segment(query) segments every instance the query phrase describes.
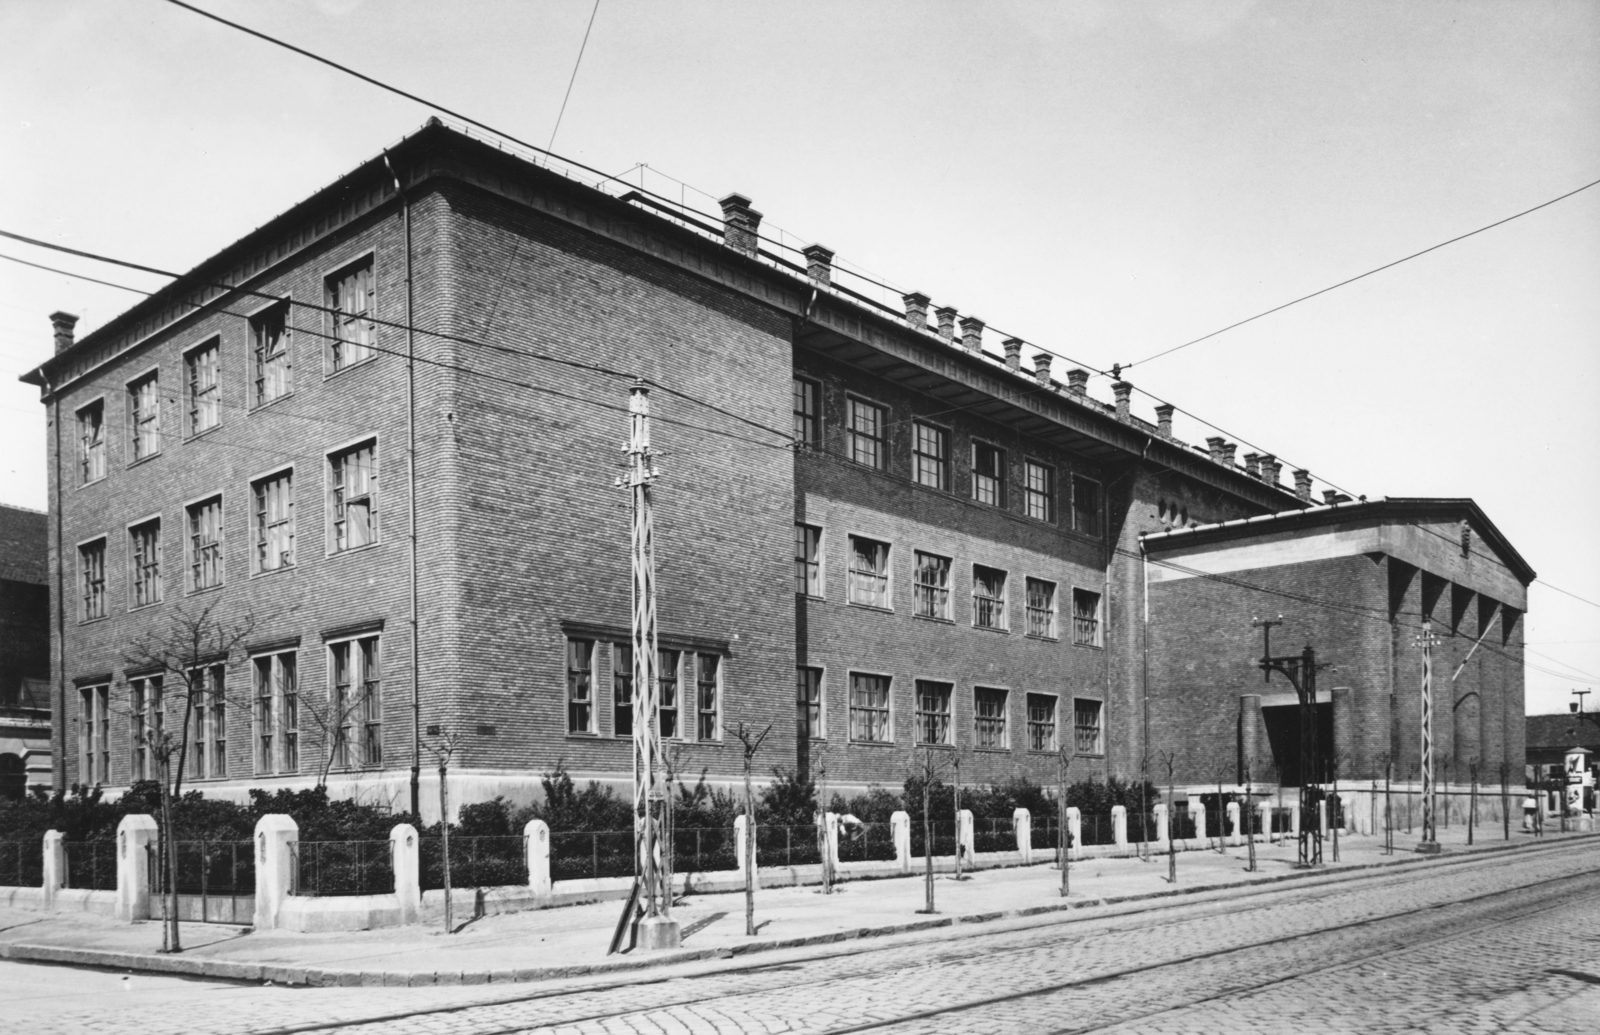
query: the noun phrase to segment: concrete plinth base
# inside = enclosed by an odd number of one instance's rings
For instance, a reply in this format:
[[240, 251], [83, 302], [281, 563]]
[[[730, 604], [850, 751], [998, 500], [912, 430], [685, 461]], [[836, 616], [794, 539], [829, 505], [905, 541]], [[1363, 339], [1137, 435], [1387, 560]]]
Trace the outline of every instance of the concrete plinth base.
[[1417, 844], [1414, 850], [1416, 854], [1431, 855], [1436, 855], [1440, 854], [1441, 850], [1439, 843], [1432, 841], [1422, 841]]
[[677, 920], [662, 915], [640, 919], [635, 928], [635, 947], [642, 951], [649, 951], [679, 948], [681, 943], [680, 926]]

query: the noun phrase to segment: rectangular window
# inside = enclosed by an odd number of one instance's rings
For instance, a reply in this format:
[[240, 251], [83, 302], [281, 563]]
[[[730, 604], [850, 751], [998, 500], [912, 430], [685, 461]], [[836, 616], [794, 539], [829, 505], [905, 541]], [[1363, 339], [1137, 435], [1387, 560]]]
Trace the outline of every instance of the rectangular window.
[[79, 443], [80, 484], [88, 484], [106, 476], [106, 453], [104, 411], [104, 400], [99, 400], [77, 411]]
[[663, 739], [679, 737], [679, 684], [681, 652], [669, 649], [658, 649], [658, 683], [659, 695], [658, 710], [659, 734]]
[[188, 517], [190, 548], [190, 591], [197, 591], [220, 586], [223, 581], [222, 554], [222, 505], [221, 496], [188, 506]]
[[293, 773], [298, 771], [298, 718], [299, 714], [296, 655], [292, 651], [254, 658], [253, 665], [255, 704], [256, 754], [255, 765], [257, 774]]
[[250, 326], [254, 363], [254, 405], [262, 405], [290, 393], [292, 387], [287, 320], [288, 304], [277, 304], [267, 311], [250, 318]]
[[1027, 694], [1029, 750], [1054, 753], [1057, 749], [1057, 699], [1055, 695], [1031, 694]]
[[188, 775], [194, 779], [226, 777], [227, 773], [227, 734], [226, 673], [224, 665], [214, 665], [191, 671], [189, 689], [193, 696], [191, 713], [192, 723], [189, 733], [190, 753]]
[[1027, 634], [1031, 636], [1054, 639], [1057, 635], [1056, 626], [1056, 583], [1031, 577], [1026, 579], [1027, 606]]
[[130, 744], [132, 759], [132, 779], [158, 779], [155, 746], [164, 733], [164, 705], [162, 693], [163, 682], [160, 676], [130, 679]]
[[949, 586], [951, 562], [949, 558], [915, 550], [915, 614], [922, 617], [949, 620], [951, 616]]
[[712, 741], [720, 739], [719, 705], [721, 674], [721, 656], [701, 653], [697, 657], [697, 740]]
[[820, 528], [812, 525], [795, 524], [795, 591], [802, 595], [818, 597], [823, 596], [822, 575], [820, 560]]
[[1088, 535], [1100, 536], [1101, 530], [1100, 485], [1093, 480], [1076, 475], [1072, 479], [1073, 505], [1073, 529]]
[[978, 748], [1009, 749], [1009, 741], [1007, 717], [1007, 691], [1000, 689], [976, 687], [974, 693], [975, 744]]
[[254, 568], [257, 573], [273, 571], [292, 566], [294, 562], [294, 511], [292, 487], [292, 471], [285, 471], [252, 483], [255, 514], [255, 559]]
[[616, 737], [631, 737], [633, 733], [634, 707], [634, 655], [632, 645], [617, 643], [612, 645], [613, 730]]
[[370, 259], [364, 261], [327, 279], [327, 306], [331, 310], [332, 330], [329, 350], [331, 371], [338, 372], [372, 357], [375, 340], [375, 325], [372, 318], [375, 307], [375, 287]]
[[160, 602], [162, 597], [161, 552], [160, 519], [158, 518], [130, 528], [130, 553], [132, 573], [132, 607], [141, 607]]
[[820, 387], [817, 383], [796, 376], [793, 381], [794, 437], [797, 445], [806, 448], [821, 448]]
[[941, 490], [949, 490], [949, 432], [945, 429], [918, 421], [914, 425], [914, 441], [913, 445], [914, 479], [920, 484]]
[[797, 698], [798, 736], [802, 739], [820, 739], [826, 736], [823, 717], [822, 669], [814, 667], [797, 667]]
[[1006, 598], [1007, 573], [1002, 570], [974, 564], [973, 569], [973, 627], [1001, 630], [1008, 630]]
[[891, 606], [889, 592], [889, 544], [854, 535], [850, 537], [849, 603], [889, 609]]
[[916, 726], [917, 742], [922, 744], [951, 745], [951, 716], [952, 684], [918, 679], [916, 683]]
[[376, 442], [370, 441], [329, 457], [330, 469], [330, 519], [332, 523], [333, 550], [337, 552], [364, 546], [376, 541], [378, 528]]
[[107, 540], [101, 539], [79, 547], [82, 600], [82, 620], [88, 621], [106, 617], [105, 553]]
[[1100, 624], [1100, 594], [1082, 589], [1073, 589], [1073, 643], [1097, 647], [1102, 646]]
[[1054, 521], [1054, 470], [1048, 466], [1029, 459], [1024, 466], [1025, 481], [1024, 486], [1025, 511], [1028, 517], [1047, 522]]
[[81, 687], [79, 742], [80, 782], [86, 785], [109, 783], [110, 760], [109, 737], [109, 686]]
[[886, 743], [892, 740], [890, 725], [890, 676], [850, 673], [850, 740], [862, 742]]
[[1075, 749], [1078, 754], [1098, 755], [1103, 754], [1102, 729], [1102, 703], [1096, 700], [1076, 699], [1074, 703], [1075, 737]]
[[981, 503], [999, 506], [1004, 506], [1005, 455], [1003, 450], [983, 442], [973, 441], [973, 476], [972, 487], [973, 499]]
[[884, 469], [886, 459], [886, 413], [883, 407], [869, 402], [852, 398], [849, 402], [849, 423], [848, 427], [851, 460], [876, 469]]
[[218, 425], [221, 419], [219, 374], [220, 356], [220, 343], [214, 340], [191, 351], [185, 356], [188, 402], [188, 434], [198, 434]]
[[569, 734], [585, 734], [594, 733], [594, 641], [586, 639], [568, 639], [566, 655], [567, 685], [567, 714]]
[[336, 765], [347, 768], [353, 765], [377, 766], [382, 764], [381, 722], [382, 708], [378, 637], [373, 636], [331, 644], [333, 686], [331, 700], [335, 722], [334, 751]]
[[158, 372], [151, 373], [128, 385], [131, 455], [131, 461], [136, 462], [159, 453], [161, 449], [159, 378]]

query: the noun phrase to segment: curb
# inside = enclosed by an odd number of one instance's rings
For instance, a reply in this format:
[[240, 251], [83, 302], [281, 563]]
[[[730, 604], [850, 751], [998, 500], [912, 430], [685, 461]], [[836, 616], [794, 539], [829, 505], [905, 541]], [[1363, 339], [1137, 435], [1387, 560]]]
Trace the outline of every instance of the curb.
[[[928, 930], [1042, 916], [1054, 913], [1148, 902], [1153, 910], [1168, 900], [1231, 889], [1246, 894], [1256, 889], [1312, 878], [1336, 878], [1422, 862], [1462, 863], [1478, 857], [1539, 847], [1535, 844], [1509, 844], [1435, 856], [1406, 855], [1384, 861], [1343, 866], [1335, 870], [1304, 870], [1241, 882], [1204, 884], [1140, 893], [1071, 900], [1030, 907], [951, 916], [710, 949], [669, 951], [639, 959], [624, 959], [572, 966], [462, 971], [370, 971], [288, 966], [148, 953], [136, 953], [22, 943], [0, 943], [0, 959], [61, 964], [232, 981], [322, 987], [376, 986], [407, 987], [522, 983], [629, 972], [712, 959], [730, 959], [771, 951], [859, 941]], [[1588, 834], [1546, 843], [1551, 847], [1598, 834]]]

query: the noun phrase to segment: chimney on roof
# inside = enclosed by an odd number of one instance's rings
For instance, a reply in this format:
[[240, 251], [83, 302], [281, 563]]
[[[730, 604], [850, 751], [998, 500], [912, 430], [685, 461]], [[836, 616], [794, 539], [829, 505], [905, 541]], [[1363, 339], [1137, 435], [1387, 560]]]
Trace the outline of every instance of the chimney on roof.
[[1131, 393], [1134, 387], [1131, 383], [1119, 380], [1113, 384], [1117, 420], [1130, 421], [1130, 407]]
[[734, 192], [720, 200], [724, 218], [724, 245], [749, 257], [755, 257], [758, 249], [758, 233], [762, 214], [750, 207], [751, 199]]
[[73, 314], [59, 311], [51, 314], [49, 318], [52, 324], [54, 333], [54, 345], [55, 353], [59, 354], [71, 348], [74, 343], [74, 327], [80, 317]]
[[1004, 340], [1003, 347], [1005, 354], [1005, 361], [1008, 368], [1013, 371], [1020, 371], [1021, 351], [1023, 343], [1022, 339], [1012, 337]]
[[1215, 462], [1219, 463], [1223, 463], [1225, 439], [1219, 436], [1213, 436], [1206, 439], [1211, 459]]
[[1235, 455], [1238, 444], [1225, 442], [1221, 448], [1221, 462], [1226, 466], [1230, 468], [1235, 467]]
[[1312, 482], [1311, 473], [1306, 469], [1294, 469], [1293, 474], [1296, 495], [1302, 500], [1311, 501], [1312, 497], [1311, 486]]
[[1068, 386], [1069, 392], [1081, 397], [1085, 395], [1087, 382], [1090, 376], [1089, 372], [1081, 368], [1075, 368], [1067, 372]]
[[1035, 376], [1041, 386], [1047, 388], [1051, 388], [1051, 371], [1052, 357], [1047, 353], [1041, 351], [1036, 353], [1034, 357], [1035, 369]]
[[822, 286], [829, 286], [831, 282], [831, 269], [834, 252], [826, 247], [819, 244], [813, 244], [808, 246], [802, 251], [807, 261], [807, 271], [810, 279]]
[[1243, 458], [1247, 474], [1251, 477], [1260, 479], [1261, 475], [1260, 461], [1261, 459], [1260, 455], [1255, 453], [1246, 453]]
[[963, 346], [967, 352], [980, 353], [982, 336], [985, 324], [981, 319], [971, 316], [962, 318], [960, 322], [962, 333]]
[[930, 300], [929, 296], [919, 292], [914, 292], [903, 295], [907, 325], [917, 331], [927, 330], [928, 325], [927, 317]]
[[1158, 433], [1165, 439], [1172, 439], [1172, 421], [1175, 405], [1164, 403], [1157, 406], [1155, 410], [1158, 423]]
[[1261, 479], [1268, 484], [1274, 486], [1279, 485], [1279, 477], [1282, 466], [1272, 454], [1261, 454], [1260, 459]]
[[937, 330], [940, 337], [947, 343], [953, 342], [954, 338], [957, 309], [951, 306], [944, 306], [936, 309], [936, 315], [938, 326]]
[[1325, 505], [1333, 505], [1350, 502], [1351, 498], [1347, 495], [1332, 489], [1328, 489], [1323, 491], [1323, 501]]

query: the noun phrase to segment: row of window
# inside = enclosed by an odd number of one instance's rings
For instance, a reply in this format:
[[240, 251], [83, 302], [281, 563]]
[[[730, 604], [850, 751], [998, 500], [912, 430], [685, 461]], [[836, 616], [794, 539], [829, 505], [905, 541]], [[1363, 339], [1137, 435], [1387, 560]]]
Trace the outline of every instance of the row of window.
[[[325, 278], [324, 358], [327, 373], [331, 375], [375, 356], [375, 293], [370, 256]], [[250, 406], [261, 406], [293, 392], [287, 301], [272, 304], [249, 318], [252, 371]], [[215, 335], [183, 353], [184, 397], [183, 433], [191, 438], [221, 424], [221, 338]], [[142, 373], [125, 384], [129, 464], [137, 463], [159, 454], [164, 446], [159, 368]], [[107, 401], [102, 397], [76, 409], [80, 484], [91, 484], [107, 474]]]
[[[367, 635], [327, 643], [329, 687], [321, 701], [303, 695], [297, 679], [298, 652], [291, 650], [255, 655], [250, 658], [250, 698], [253, 775], [293, 774], [301, 771], [301, 731], [306, 728], [318, 743], [331, 745], [333, 769], [381, 766], [382, 762], [382, 683], [378, 635]], [[192, 704], [185, 779], [207, 779], [246, 774], [231, 771], [228, 716], [236, 698], [231, 695], [225, 664], [215, 664], [194, 669], [179, 683], [158, 674], [129, 678], [124, 718], [131, 780], [159, 778], [160, 745], [165, 742], [170, 713], [181, 723], [187, 697]], [[80, 783], [111, 783], [112, 699], [110, 683], [80, 687], [78, 742]]]
[[[377, 441], [371, 439], [328, 454], [326, 470], [327, 550], [333, 554], [375, 544], [378, 534], [378, 492]], [[296, 565], [295, 473], [293, 466], [251, 480], [248, 550], [250, 574], [264, 574]], [[182, 579], [186, 592], [198, 592], [223, 585], [225, 570], [225, 543], [222, 493], [218, 493], [185, 506]], [[161, 602], [170, 572], [164, 566], [163, 518], [157, 516], [128, 526], [129, 609]], [[81, 621], [103, 619], [108, 613], [107, 568], [108, 536], [100, 536], [78, 544]]]
[[[848, 675], [848, 740], [861, 743], [892, 743], [894, 739], [894, 709], [893, 676], [851, 670]], [[958, 742], [952, 707], [955, 683], [919, 678], [914, 681], [912, 734], [915, 745], [955, 746]], [[972, 687], [972, 745], [981, 749], [1008, 750], [1012, 748], [1009, 689], [976, 686]], [[822, 668], [797, 667], [797, 711], [800, 736], [815, 739], [826, 738], [827, 696]], [[1026, 692], [1026, 750], [1042, 752], [1058, 751], [1058, 695]], [[1073, 701], [1073, 741], [1076, 754], [1103, 755], [1102, 701], [1077, 697]]]
[[[721, 654], [657, 648], [658, 724], [662, 739], [710, 742], [722, 740], [721, 707], [725, 663]], [[611, 732], [618, 737], [633, 736], [635, 661], [633, 647], [626, 643], [603, 644], [593, 639], [573, 638], [567, 639], [567, 733], [577, 735], [601, 734], [597, 689], [601, 648], [608, 648], [612, 696]], [[687, 702], [683, 696], [690, 691], [693, 695]]]
[[[891, 544], [864, 536], [849, 534], [846, 574], [847, 603], [893, 611]], [[954, 622], [953, 562], [950, 557], [913, 549], [913, 613], [918, 617]], [[970, 599], [972, 627], [1009, 632], [1011, 578], [1006, 570], [975, 563], [971, 567]], [[803, 596], [825, 598], [822, 527], [798, 522], [795, 527], [795, 590]], [[1024, 579], [1023, 610], [1025, 635], [1048, 639], [1058, 639], [1058, 583], [1026, 575]], [[1076, 588], [1072, 590], [1072, 643], [1101, 647], [1100, 593]]]
[[[889, 469], [888, 407], [850, 394], [846, 400], [846, 453], [852, 461], [879, 470]], [[944, 492], [953, 491], [951, 430], [923, 419], [913, 419], [910, 473], [915, 482]], [[977, 438], [972, 438], [970, 497], [977, 502], [1002, 508], [1010, 507], [1009, 465], [1005, 449]], [[1021, 484], [1022, 510], [1029, 518], [1051, 523], [1058, 522], [1057, 475], [1055, 465], [1032, 457], [1023, 458]], [[1066, 481], [1067, 527], [1091, 536], [1101, 535], [1101, 495], [1099, 482], [1075, 473]], [[796, 442], [807, 448], [822, 449], [823, 435], [820, 383], [801, 377], [794, 377], [794, 431]]]

